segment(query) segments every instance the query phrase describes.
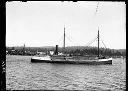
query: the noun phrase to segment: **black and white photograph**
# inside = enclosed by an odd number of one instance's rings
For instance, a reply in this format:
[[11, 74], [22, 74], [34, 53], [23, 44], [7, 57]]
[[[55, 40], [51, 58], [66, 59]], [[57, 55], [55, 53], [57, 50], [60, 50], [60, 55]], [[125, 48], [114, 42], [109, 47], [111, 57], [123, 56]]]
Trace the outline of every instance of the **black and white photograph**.
[[71, 90], [94, 91], [126, 91], [126, 6], [125, 2], [121, 2], [117, 1], [114, 2], [110, 1], [75, 1], [77, 2], [69, 1], [28, 1], [24, 2], [20, 1], [11, 1], [6, 3], [6, 90]]

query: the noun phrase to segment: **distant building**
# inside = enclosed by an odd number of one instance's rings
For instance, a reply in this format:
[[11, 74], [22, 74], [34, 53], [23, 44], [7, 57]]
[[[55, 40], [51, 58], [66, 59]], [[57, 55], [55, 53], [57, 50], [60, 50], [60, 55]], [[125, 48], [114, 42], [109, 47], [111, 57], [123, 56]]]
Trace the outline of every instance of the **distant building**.
[[50, 51], [50, 55], [53, 55], [54, 53], [54, 51]]
[[59, 52], [58, 55], [62, 55], [64, 54]]
[[37, 55], [45, 55], [47, 53], [43, 52], [38, 52], [37, 50]]

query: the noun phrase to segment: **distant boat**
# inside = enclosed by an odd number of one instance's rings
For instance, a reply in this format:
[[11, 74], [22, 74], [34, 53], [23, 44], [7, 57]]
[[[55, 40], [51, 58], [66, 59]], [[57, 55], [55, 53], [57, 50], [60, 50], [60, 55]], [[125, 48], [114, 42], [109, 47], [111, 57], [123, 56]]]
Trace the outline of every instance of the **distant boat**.
[[[97, 57], [98, 55], [97, 59], [87, 60], [82, 60], [84, 59], [78, 60], [71, 56], [63, 55], [58, 55], [58, 46], [56, 46], [56, 48], [55, 55], [49, 56], [48, 55], [43, 57], [41, 57], [35, 56], [31, 58], [31, 62], [35, 62], [34, 63], [38, 62], [53, 63], [69, 64], [86, 64], [95, 65], [99, 65], [112, 64], [112, 58], [99, 57], [99, 28], [98, 31], [98, 38], [97, 36], [98, 40], [98, 53]], [[65, 51], [65, 27], [64, 29], [64, 47], [63, 47]]]

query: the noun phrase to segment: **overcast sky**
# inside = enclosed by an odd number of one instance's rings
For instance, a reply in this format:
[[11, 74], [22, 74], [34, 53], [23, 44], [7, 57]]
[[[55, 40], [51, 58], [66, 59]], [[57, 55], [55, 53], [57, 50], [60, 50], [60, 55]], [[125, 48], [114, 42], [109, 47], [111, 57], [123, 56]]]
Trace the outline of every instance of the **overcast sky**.
[[[105, 44], [107, 48], [116, 49], [126, 49], [126, 7], [125, 2], [99, 2], [99, 4], [95, 1], [89, 1], [83, 2], [85, 1], [73, 2], [50, 1], [48, 2], [44, 1], [40, 2], [30, 1], [32, 2], [7, 2], [6, 5], [6, 46], [23, 46], [24, 44], [27, 46], [33, 46], [37, 47], [44, 46], [54, 46], [58, 44], [59, 46], [63, 46], [63, 37], [64, 27], [65, 25], [66, 37], [67, 35], [66, 42], [66, 46], [85, 46], [97, 36], [98, 26], [99, 28], [100, 34], [100, 38], [102, 39]], [[93, 46], [97, 46], [97, 41], [90, 45]], [[100, 44], [101, 48], [102, 46], [102, 41]]]

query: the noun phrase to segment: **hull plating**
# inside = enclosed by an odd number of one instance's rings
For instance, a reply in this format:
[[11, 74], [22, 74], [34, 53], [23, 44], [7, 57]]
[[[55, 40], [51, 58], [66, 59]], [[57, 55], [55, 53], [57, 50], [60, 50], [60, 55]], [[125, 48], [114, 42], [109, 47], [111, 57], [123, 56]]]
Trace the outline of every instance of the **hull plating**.
[[53, 59], [55, 60], [49, 59], [35, 59], [31, 58], [31, 62], [36, 63], [40, 62], [44, 63], [42, 62], [47, 63], [53, 63], [66, 64], [85, 64], [94, 65], [98, 65], [103, 64], [101, 65], [105, 64], [103, 65], [108, 64], [112, 64], [112, 58], [106, 59], [94, 60], [88, 61], [90, 60], [81, 60], [83, 61], [72, 60], [68, 61], [70, 60], [60, 60], [62, 59], [58, 60], [57, 58], [57, 60]]

